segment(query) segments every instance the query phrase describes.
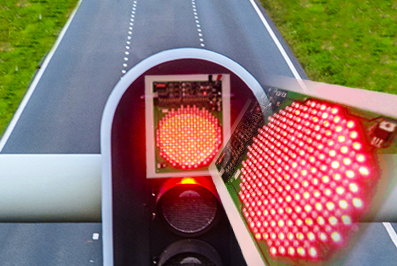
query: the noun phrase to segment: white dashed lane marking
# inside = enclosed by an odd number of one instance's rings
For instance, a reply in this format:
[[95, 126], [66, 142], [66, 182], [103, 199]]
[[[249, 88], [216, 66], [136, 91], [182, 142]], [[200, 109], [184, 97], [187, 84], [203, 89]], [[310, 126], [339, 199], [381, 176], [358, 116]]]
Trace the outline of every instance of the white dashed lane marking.
[[99, 238], [99, 233], [93, 233], [92, 239], [94, 240], [98, 240]]
[[193, 0], [191, 1], [192, 5], [193, 13], [197, 29], [200, 45], [201, 47], [205, 47], [204, 39], [203, 36], [201, 27], [200, 22], [197, 11], [195, 0]]
[[127, 57], [130, 55], [130, 51], [128, 51], [132, 48], [130, 46], [133, 32], [133, 28], [135, 19], [135, 16], [137, 4], [137, 0], [135, 0], [134, 2], [133, 0], [132, 12], [131, 10], [130, 21], [128, 31], [127, 39], [125, 49], [124, 55], [125, 54], [122, 72], [123, 75], [126, 74], [128, 66], [127, 61], [128, 63], [129, 58]]

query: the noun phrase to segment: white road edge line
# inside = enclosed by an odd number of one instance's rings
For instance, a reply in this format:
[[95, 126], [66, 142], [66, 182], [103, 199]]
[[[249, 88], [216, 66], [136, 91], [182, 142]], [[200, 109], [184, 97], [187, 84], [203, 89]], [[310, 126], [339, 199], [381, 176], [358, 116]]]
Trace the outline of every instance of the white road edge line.
[[303, 92], [307, 93], [308, 89], [302, 80], [302, 79], [292, 62], [284, 49], [281, 44], [277, 37], [273, 31], [265, 18], [257, 5], [254, 0], [250, 0], [251, 3], [261, 20], [264, 25], [275, 43], [286, 62], [292, 72], [292, 73], [297, 80], [301, 87], [303, 91]]
[[0, 141], [0, 154], [13, 131], [20, 117], [36, 87], [44, 72], [64, 36], [76, 13], [80, 5], [83, 0], [79, 0], [79, 1], [65, 25], [61, 31], [54, 45], [45, 59], [40, 69], [34, 78], [25, 95], [17, 109], [13, 117], [7, 127]]
[[397, 249], [397, 235], [395, 231], [389, 222], [383, 222], [384, 227], [385, 225], [386, 230], [388, 233], [391, 239], [396, 247]]

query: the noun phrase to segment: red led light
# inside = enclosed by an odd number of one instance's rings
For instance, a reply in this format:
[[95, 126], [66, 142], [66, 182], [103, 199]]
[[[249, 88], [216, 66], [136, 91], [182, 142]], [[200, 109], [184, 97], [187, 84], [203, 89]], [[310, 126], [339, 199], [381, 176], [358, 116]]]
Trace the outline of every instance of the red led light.
[[353, 139], [357, 138], [358, 134], [357, 132], [353, 131], [350, 133], [350, 137]]
[[353, 222], [359, 219], [368, 205], [371, 190], [377, 180], [377, 171], [370, 163], [375, 161], [374, 155], [366, 150], [366, 139], [359, 121], [348, 116], [342, 107], [336, 107], [331, 104], [314, 100], [309, 100], [303, 103], [296, 102], [270, 117], [269, 123], [258, 130], [259, 134], [253, 138], [253, 144], [248, 147], [248, 158], [242, 164], [242, 170], [240, 197], [243, 204], [242, 212], [246, 218], [254, 237], [259, 241], [264, 241], [268, 248], [268, 252], [274, 257], [291, 257], [314, 261], [326, 259], [333, 252], [343, 247], [352, 231]]
[[365, 160], [365, 156], [361, 154], [358, 154], [356, 157], [357, 161], [360, 162], [364, 162]]
[[195, 106], [191, 107], [189, 106], [185, 107], [181, 106], [176, 112], [173, 108], [159, 123], [156, 133], [156, 144], [160, 151], [161, 156], [175, 167], [179, 167], [183, 169], [190, 169], [208, 165], [216, 154], [222, 142], [222, 131], [218, 120], [209, 112], [204, 108], [201, 110]]
[[351, 183], [350, 185], [349, 183], [349, 188], [351, 192], [355, 193], [358, 192], [358, 188], [357, 184], [353, 183]]
[[349, 128], [353, 128], [355, 124], [354, 125], [354, 121], [351, 121], [347, 122], [347, 127]]

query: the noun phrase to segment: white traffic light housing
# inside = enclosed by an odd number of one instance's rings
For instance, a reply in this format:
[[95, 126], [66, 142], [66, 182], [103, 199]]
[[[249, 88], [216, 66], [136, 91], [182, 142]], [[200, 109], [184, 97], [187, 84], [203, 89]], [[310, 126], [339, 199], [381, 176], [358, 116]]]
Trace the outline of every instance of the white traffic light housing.
[[[213, 52], [197, 49], [179, 49], [159, 53], [141, 62], [123, 77], [112, 92], [105, 109], [102, 123], [101, 146], [103, 158], [102, 207], [104, 265], [146, 265], [155, 264], [170, 265], [171, 261], [196, 262], [210, 262], [217, 266], [224, 265], [239, 266], [245, 263], [208, 172], [208, 165], [219, 149], [224, 137], [248, 98], [254, 98], [253, 89], [260, 92], [262, 89], [256, 80], [240, 66], [231, 60]], [[188, 254], [181, 251], [171, 258], [166, 250], [174, 250], [178, 241], [188, 241], [182, 243], [191, 243]], [[233, 101], [234, 108], [232, 111], [229, 103], [232, 92], [238, 100]]]

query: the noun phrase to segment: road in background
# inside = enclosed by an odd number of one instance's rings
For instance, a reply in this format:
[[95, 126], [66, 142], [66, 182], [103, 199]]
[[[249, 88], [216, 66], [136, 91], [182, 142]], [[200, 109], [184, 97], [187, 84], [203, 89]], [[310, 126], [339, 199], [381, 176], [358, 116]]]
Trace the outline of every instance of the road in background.
[[[125, 1], [103, 1], [83, 0], [80, 7], [33, 93], [16, 126], [2, 151], [4, 153], [100, 153], [99, 136], [100, 122], [103, 109], [110, 92], [123, 74], [122, 70], [128, 70], [142, 60], [158, 52], [174, 48], [189, 47], [209, 49], [229, 57], [243, 66], [258, 79], [262, 85], [266, 85], [266, 76], [277, 75], [293, 77], [290, 69], [249, 1], [209, 1], [205, 0], [196, 2], [172, 0], [164, 1], [149, 0]], [[302, 70], [300, 75], [305, 76]]]
[[[227, 56], [242, 65], [264, 86], [271, 75], [294, 76], [289, 66], [256, 12], [249, 0], [223, 0], [219, 1], [201, 0], [166, 0], [162, 1], [150, 0], [105, 0], [101, 1], [83, 0], [75, 16], [42, 76], [1, 153], [63, 153], [100, 153], [100, 125], [102, 113], [107, 99], [113, 88], [126, 71], [147, 57], [164, 50], [183, 47], [201, 48], [211, 50]], [[100, 240], [93, 239], [94, 234], [101, 233], [101, 224], [0, 224], [0, 260], [2, 265], [102, 265]], [[376, 257], [381, 256], [385, 259], [384, 263], [396, 261], [395, 249], [382, 224], [378, 222], [363, 232], [362, 242], [354, 246], [355, 253], [350, 255], [345, 261], [346, 265], [372, 265], [376, 263], [375, 257], [362, 254], [374, 254], [370, 248], [377, 250]], [[307, 77], [286, 46], [285, 48], [302, 79]]]

